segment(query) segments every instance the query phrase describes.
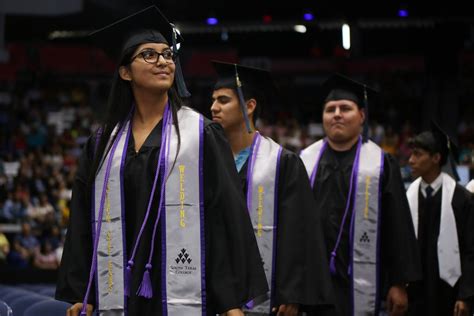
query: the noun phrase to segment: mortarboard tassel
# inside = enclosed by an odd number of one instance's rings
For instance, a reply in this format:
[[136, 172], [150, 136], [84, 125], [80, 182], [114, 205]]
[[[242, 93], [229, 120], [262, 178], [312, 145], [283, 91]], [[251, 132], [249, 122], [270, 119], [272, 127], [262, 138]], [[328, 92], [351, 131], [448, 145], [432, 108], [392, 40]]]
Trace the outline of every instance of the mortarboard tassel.
[[248, 302], [245, 304], [245, 307], [248, 309], [253, 309], [253, 308], [255, 304], [254, 305], [254, 300], [252, 300]]
[[365, 84], [364, 87], [364, 98], [363, 103], [364, 101], [365, 117], [363, 129], [363, 143], [367, 142], [368, 141], [369, 123], [369, 114], [368, 103], [367, 88]]
[[134, 264], [133, 260], [129, 260], [125, 271], [124, 282], [124, 288], [125, 296], [129, 297], [130, 296], [131, 280], [131, 275]]
[[335, 264], [336, 253], [334, 250], [332, 253], [331, 251], [330, 266], [330, 271], [331, 275], [335, 276], [336, 274], [336, 262]]
[[152, 266], [149, 262], [148, 264], [146, 264], [145, 270], [141, 284], [138, 290], [137, 295], [148, 299], [152, 297], [153, 296], [153, 292], [151, 283], [150, 272]]
[[239, 77], [237, 69], [237, 65], [235, 65], [236, 84], [238, 97], [239, 97], [240, 104], [246, 126], [246, 128], [249, 134], [252, 133], [248, 116], [246, 108], [246, 104], [242, 89], [242, 85], [240, 80]]
[[[150, 275], [152, 267], [151, 263], [153, 258], [155, 239], [156, 234], [159, 221], [162, 209], [164, 209], [164, 198], [160, 198], [157, 217], [156, 217], [152, 234], [150, 252], [147, 264], [145, 266], [145, 270], [141, 284], [137, 292], [137, 295], [149, 299], [153, 297], [153, 292]], [[167, 120], [165, 121], [165, 125], [163, 125], [164, 133], [162, 141], [162, 145], [164, 149], [164, 155], [163, 159], [164, 163], [164, 170], [163, 181], [161, 185], [160, 192], [160, 196], [163, 197], [165, 196], [165, 185], [168, 173], [167, 157], [169, 153], [170, 147], [170, 143], [169, 139], [171, 134], [171, 130], [173, 125], [173, 119], [170, 112], [169, 112]]]
[[[351, 173], [349, 188], [344, 214], [340, 225], [337, 239], [334, 247], [331, 253], [330, 263], [329, 266], [331, 275], [335, 275], [337, 271], [336, 268], [336, 261], [335, 263], [337, 253], [340, 243], [344, 226], [346, 221], [347, 215], [349, 214], [351, 202], [353, 198], [354, 193], [352, 187], [353, 189], [354, 179], [355, 179], [359, 164], [360, 150], [362, 146], [362, 140], [360, 137], [357, 146], [356, 156], [355, 157], [354, 162]], [[348, 270], [348, 274], [350, 274], [351, 270]], [[351, 228], [353, 225], [352, 220], [351, 222]]]
[[192, 95], [191, 94], [187, 89], [181, 67], [178, 52], [176, 38], [177, 40], [177, 34], [176, 29], [172, 23], [171, 26], [173, 28], [172, 43], [173, 49], [173, 53], [176, 57], [175, 62], [175, 70], [176, 82], [179, 96], [185, 98], [189, 97]]

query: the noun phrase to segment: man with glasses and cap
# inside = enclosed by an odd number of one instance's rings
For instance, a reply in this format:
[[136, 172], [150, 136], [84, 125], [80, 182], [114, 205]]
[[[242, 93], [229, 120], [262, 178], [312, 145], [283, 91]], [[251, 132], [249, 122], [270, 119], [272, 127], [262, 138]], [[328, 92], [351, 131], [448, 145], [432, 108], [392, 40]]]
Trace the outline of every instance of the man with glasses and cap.
[[268, 71], [240, 65], [218, 62], [213, 62], [218, 78], [213, 90], [211, 110], [213, 121], [222, 125], [233, 152], [236, 166], [240, 176], [243, 190], [246, 195], [248, 209], [263, 262], [270, 291], [264, 296], [248, 302], [244, 309], [246, 315], [296, 315], [304, 308], [324, 308], [333, 303], [329, 274], [323, 242], [322, 229], [314, 210], [314, 202], [305, 169], [298, 155], [283, 148], [271, 139], [263, 136], [256, 130], [255, 123], [263, 109], [278, 105], [278, 92]]
[[386, 297], [386, 311], [391, 315], [403, 315], [407, 307], [406, 284], [420, 278], [420, 267], [418, 254], [416, 250], [416, 242], [399, 167], [394, 157], [383, 152], [381, 148], [368, 139], [368, 100], [375, 101], [376, 91], [343, 75], [335, 74], [325, 81], [322, 87], [322, 121], [326, 137], [303, 150], [301, 156], [306, 168], [313, 190], [316, 206], [314, 211], [322, 213], [326, 250], [336, 298], [335, 310], [323, 315], [339, 316], [356, 315], [377, 315], [381, 309], [381, 301]]
[[100, 315], [165, 315], [174, 316], [217, 315], [242, 315], [241, 306], [250, 300], [267, 292], [266, 280], [251, 223], [246, 213], [246, 207], [231, 152], [221, 127], [183, 104], [181, 98], [189, 96], [180, 69], [177, 46], [182, 39], [155, 5], [93, 32], [92, 37], [119, 62], [113, 79], [106, 120], [99, 130], [85, 145], [74, 181], [71, 205], [71, 215], [57, 285], [56, 298], [73, 303], [67, 315], [91, 315], [93, 308]]
[[472, 194], [456, 182], [455, 165], [451, 155], [456, 152], [455, 146], [448, 136], [433, 120], [431, 130], [418, 134], [408, 142], [412, 150], [409, 162], [415, 180], [410, 186], [407, 192], [415, 232], [418, 239], [419, 250], [423, 269], [423, 279], [409, 287], [409, 315], [425, 315], [442, 316], [446, 315], [463, 316], [471, 315], [471, 305], [474, 298], [474, 202]]

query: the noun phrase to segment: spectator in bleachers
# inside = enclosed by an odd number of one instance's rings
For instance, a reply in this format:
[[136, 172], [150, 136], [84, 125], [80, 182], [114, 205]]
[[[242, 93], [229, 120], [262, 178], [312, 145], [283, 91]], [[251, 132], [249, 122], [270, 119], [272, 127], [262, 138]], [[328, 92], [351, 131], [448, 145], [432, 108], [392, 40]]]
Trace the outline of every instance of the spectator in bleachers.
[[371, 140], [380, 145], [382, 142], [384, 138], [385, 134], [385, 130], [383, 125], [376, 121], [375, 121], [370, 124], [370, 136]]
[[10, 246], [9, 242], [4, 233], [0, 230], [0, 265], [2, 265], [6, 263], [7, 257], [10, 251]]
[[7, 257], [7, 262], [9, 266], [18, 269], [23, 269], [28, 267], [29, 263], [29, 253], [22, 247], [21, 246], [19, 241], [18, 240], [14, 240], [12, 244], [12, 248]]
[[46, 132], [43, 126], [33, 126], [31, 131], [27, 137], [27, 140], [26, 138], [28, 148], [34, 149], [43, 147], [46, 143], [47, 139], [46, 136]]
[[7, 194], [7, 198], [4, 203], [3, 207], [0, 211], [1, 212], [0, 216], [4, 222], [10, 222], [12, 223], [20, 221], [26, 217], [26, 208], [24, 204], [18, 199], [18, 195], [14, 194], [13, 192], [9, 191]]
[[11, 142], [13, 149], [13, 154], [16, 155], [20, 155], [20, 156], [25, 152], [27, 145], [25, 136], [23, 132], [20, 128], [17, 128], [13, 133], [12, 137], [11, 138]]
[[384, 137], [381, 143], [381, 147], [384, 151], [385, 152], [392, 155], [397, 156], [398, 152], [398, 136], [394, 131], [391, 125], [387, 127]]
[[399, 161], [400, 165], [403, 166], [407, 165], [411, 152], [412, 151], [409, 144], [409, 140], [414, 136], [413, 133], [411, 124], [407, 121], [403, 126], [399, 138], [399, 147], [398, 145]]
[[49, 151], [44, 154], [44, 163], [48, 165], [53, 169], [58, 169], [62, 168], [63, 164], [63, 156], [62, 149], [58, 142], [56, 142], [52, 144], [52, 146]]
[[28, 208], [28, 217], [38, 223], [45, 223], [47, 219], [48, 218], [52, 215], [54, 214], [54, 209], [50, 202], [48, 201], [48, 197], [45, 193], [41, 193], [39, 197], [39, 201], [37, 205], [32, 205], [32, 206]]
[[61, 231], [58, 225], [52, 225], [50, 229], [49, 228], [49, 233], [47, 234], [47, 238], [44, 240], [48, 241], [51, 245], [53, 249], [55, 249], [59, 247], [61, 245], [62, 241], [62, 236]]
[[32, 233], [31, 225], [27, 222], [23, 222], [21, 226], [21, 233], [15, 237], [15, 242], [18, 242], [17, 249], [22, 255], [22, 257], [28, 260], [34, 256], [35, 252], [39, 252], [39, 247], [40, 245], [38, 240]]
[[58, 268], [59, 266], [59, 262], [57, 258], [57, 256], [51, 244], [48, 240], [47, 240], [43, 242], [41, 251], [36, 252], [34, 256], [33, 265], [35, 267], [39, 269], [50, 270], [54, 270]]

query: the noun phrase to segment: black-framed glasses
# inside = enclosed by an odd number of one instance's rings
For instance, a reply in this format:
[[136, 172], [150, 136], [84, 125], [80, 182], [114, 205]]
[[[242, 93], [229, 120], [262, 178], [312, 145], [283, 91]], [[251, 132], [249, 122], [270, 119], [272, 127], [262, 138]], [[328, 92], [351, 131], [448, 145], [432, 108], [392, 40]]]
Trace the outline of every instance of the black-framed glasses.
[[156, 51], [152, 49], [146, 49], [136, 55], [132, 58], [132, 61], [136, 59], [140, 55], [146, 63], [154, 64], [158, 62], [160, 56], [162, 56], [167, 63], [171, 63], [175, 61], [176, 56], [171, 49], [166, 49], [161, 52], [161, 53]]

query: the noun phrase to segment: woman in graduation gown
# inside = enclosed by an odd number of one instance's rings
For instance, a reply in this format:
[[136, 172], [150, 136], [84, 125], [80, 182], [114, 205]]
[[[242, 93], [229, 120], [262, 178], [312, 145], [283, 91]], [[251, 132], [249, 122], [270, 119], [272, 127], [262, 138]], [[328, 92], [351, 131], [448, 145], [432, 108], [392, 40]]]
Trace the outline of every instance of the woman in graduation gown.
[[246, 302], [267, 292], [265, 276], [230, 149], [220, 126], [205, 119], [201, 115], [182, 105], [180, 98], [188, 95], [179, 67], [176, 44], [181, 38], [157, 8], [152, 6], [92, 34], [102, 45], [112, 47], [119, 56], [119, 67], [114, 79], [109, 101], [108, 117], [101, 129], [89, 139], [80, 158], [73, 188], [71, 214], [57, 286], [56, 299], [76, 303], [67, 315], [90, 315], [93, 307], [102, 315], [214, 315], [219, 312], [228, 315], [241, 315], [240, 307]]
[[377, 145], [367, 139], [367, 99], [375, 100], [375, 91], [358, 82], [344, 76], [337, 74], [330, 77], [323, 85], [323, 122], [326, 138], [305, 149], [301, 155], [307, 169], [313, 189], [316, 205], [315, 211], [321, 215], [323, 223], [325, 240], [336, 300], [335, 310], [325, 315], [341, 316], [352, 315], [378, 315], [378, 311], [382, 310], [381, 302], [386, 302], [385, 308], [390, 315], [403, 315], [407, 307], [407, 296], [405, 288], [407, 284], [420, 278], [420, 263], [408, 205], [398, 164], [392, 156], [383, 152]]

